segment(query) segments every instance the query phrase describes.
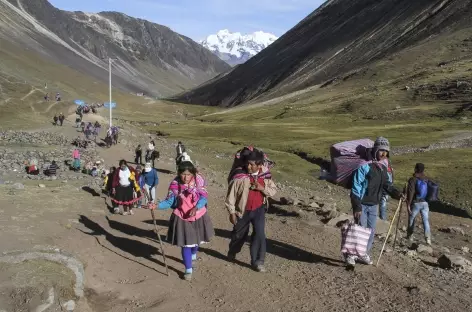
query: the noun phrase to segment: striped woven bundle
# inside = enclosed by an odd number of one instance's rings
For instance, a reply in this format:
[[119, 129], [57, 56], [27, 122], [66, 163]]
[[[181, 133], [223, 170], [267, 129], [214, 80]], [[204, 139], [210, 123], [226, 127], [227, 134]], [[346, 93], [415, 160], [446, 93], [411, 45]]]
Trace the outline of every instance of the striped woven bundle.
[[[361, 139], [357, 140], [343, 142], [332, 145], [330, 150], [331, 158], [331, 164], [329, 180], [334, 183], [338, 184], [347, 188], [351, 188], [352, 176], [353, 172], [363, 165], [373, 161], [369, 160], [369, 155], [374, 145], [373, 141], [369, 139]], [[387, 166], [387, 162], [385, 161], [384, 165]]]
[[367, 247], [370, 235], [372, 230], [363, 227], [352, 222], [349, 222], [342, 226], [341, 231], [342, 240], [341, 247], [341, 253], [351, 255], [359, 256], [361, 257], [367, 255]]

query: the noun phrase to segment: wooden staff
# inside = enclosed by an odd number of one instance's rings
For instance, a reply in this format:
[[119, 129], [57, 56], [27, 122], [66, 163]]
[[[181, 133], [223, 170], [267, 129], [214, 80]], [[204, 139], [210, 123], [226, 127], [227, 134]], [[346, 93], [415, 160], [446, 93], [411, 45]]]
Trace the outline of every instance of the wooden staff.
[[150, 209], [152, 218], [153, 220], [154, 229], [158, 239], [160, 246], [162, 255], [166, 270], [167, 276], [169, 276], [169, 272], [167, 264], [166, 259], [165, 253], [163, 245], [157, 226], [154, 210], [156, 207], [155, 203], [152, 202], [152, 199], [150, 195], [147, 191], [147, 190], [143, 188], [143, 192], [145, 195], [148, 201], [148, 208]]
[[396, 217], [398, 213], [401, 208], [403, 200], [401, 198], [392, 220], [390, 224], [389, 229], [387, 234], [383, 245], [378, 259], [376, 265], [377, 266], [378, 266], [382, 255], [386, 244], [392, 228]]

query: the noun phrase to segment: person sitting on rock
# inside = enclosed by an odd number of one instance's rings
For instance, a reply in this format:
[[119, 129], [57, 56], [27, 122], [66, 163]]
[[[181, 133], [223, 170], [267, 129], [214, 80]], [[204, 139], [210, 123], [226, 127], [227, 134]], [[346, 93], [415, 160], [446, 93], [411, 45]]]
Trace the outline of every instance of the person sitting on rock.
[[412, 241], [415, 224], [415, 220], [418, 214], [421, 214], [423, 225], [425, 240], [428, 245], [431, 245], [431, 234], [429, 220], [429, 206], [426, 200], [428, 189], [428, 182], [424, 173], [425, 167], [423, 163], [416, 163], [413, 176], [408, 181], [406, 196], [407, 197], [406, 202], [409, 215], [409, 220], [407, 234], [407, 238]]
[[56, 165], [56, 161], [52, 161], [52, 162], [45, 171], [45, 175], [52, 177], [52, 176], [56, 176], [57, 170], [58, 168], [59, 170], [57, 163]]
[[81, 163], [80, 157], [80, 153], [78, 149], [74, 149], [73, 153], [72, 154], [73, 160], [72, 167], [71, 165], [72, 170], [77, 171], [75, 172], [80, 171]]
[[370, 252], [373, 244], [380, 202], [383, 194], [385, 193], [397, 199], [404, 198], [403, 194], [394, 187], [389, 178], [387, 169], [384, 164], [390, 150], [390, 145], [388, 140], [383, 137], [378, 137], [374, 143], [372, 151], [372, 162], [362, 165], [354, 172], [353, 176], [351, 194], [351, 203], [353, 208], [354, 218], [355, 222], [363, 227], [372, 229], [370, 237], [367, 246], [367, 254], [361, 258], [354, 255], [345, 255], [345, 260], [348, 267], [353, 267], [357, 261], [364, 264], [371, 265], [372, 263], [370, 256]]
[[27, 168], [27, 174], [32, 175], [39, 175], [40, 171], [38, 167], [38, 163], [36, 159], [32, 159], [34, 160], [31, 160], [29, 166]]
[[93, 163], [91, 170], [90, 171], [90, 175], [94, 177], [97, 177], [99, 172], [99, 167], [101, 163], [100, 161], [96, 161], [94, 165]]

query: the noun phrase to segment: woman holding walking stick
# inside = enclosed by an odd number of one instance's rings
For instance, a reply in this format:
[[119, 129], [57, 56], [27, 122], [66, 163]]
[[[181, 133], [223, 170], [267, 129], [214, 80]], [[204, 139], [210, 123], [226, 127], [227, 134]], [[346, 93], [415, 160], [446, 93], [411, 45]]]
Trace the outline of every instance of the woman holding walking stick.
[[[207, 212], [207, 200], [208, 196], [205, 187], [203, 178], [197, 172], [197, 170], [191, 162], [185, 161], [179, 164], [177, 177], [170, 184], [167, 198], [159, 203], [158, 209], [163, 210], [173, 208], [173, 213], [170, 219], [167, 240], [173, 245], [181, 247], [183, 261], [185, 268], [184, 279], [189, 281], [192, 277], [194, 262], [197, 258], [198, 247], [203, 243], [208, 243], [214, 234], [213, 224]], [[151, 204], [149, 208], [154, 210], [155, 206]]]

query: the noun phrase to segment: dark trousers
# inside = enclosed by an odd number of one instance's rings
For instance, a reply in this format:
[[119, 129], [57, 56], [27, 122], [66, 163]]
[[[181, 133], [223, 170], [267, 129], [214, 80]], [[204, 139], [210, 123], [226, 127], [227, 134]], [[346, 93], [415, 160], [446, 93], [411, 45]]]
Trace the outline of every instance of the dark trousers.
[[138, 164], [142, 164], [142, 154], [140, 153], [136, 153], [135, 156], [135, 163]]
[[265, 222], [265, 208], [263, 206], [252, 211], [245, 211], [244, 215], [238, 221], [234, 227], [231, 236], [231, 241], [229, 245], [229, 255], [235, 255], [241, 251], [242, 247], [247, 239], [251, 223], [253, 228], [250, 247], [251, 265], [255, 266], [264, 264], [266, 249]]

